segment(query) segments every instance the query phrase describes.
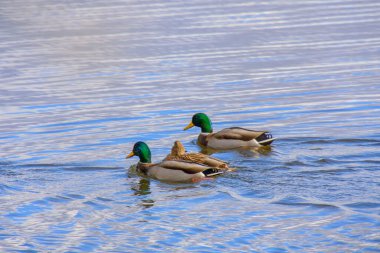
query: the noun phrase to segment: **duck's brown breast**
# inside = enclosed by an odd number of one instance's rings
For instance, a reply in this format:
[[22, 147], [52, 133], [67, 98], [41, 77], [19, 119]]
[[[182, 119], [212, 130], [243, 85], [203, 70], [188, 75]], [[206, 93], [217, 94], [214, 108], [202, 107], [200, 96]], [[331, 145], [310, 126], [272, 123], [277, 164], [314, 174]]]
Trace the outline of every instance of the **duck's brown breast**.
[[201, 146], [207, 147], [208, 143], [207, 136], [209, 135], [205, 135], [201, 134], [198, 136], [198, 141], [197, 139], [198, 144], [203, 145]]

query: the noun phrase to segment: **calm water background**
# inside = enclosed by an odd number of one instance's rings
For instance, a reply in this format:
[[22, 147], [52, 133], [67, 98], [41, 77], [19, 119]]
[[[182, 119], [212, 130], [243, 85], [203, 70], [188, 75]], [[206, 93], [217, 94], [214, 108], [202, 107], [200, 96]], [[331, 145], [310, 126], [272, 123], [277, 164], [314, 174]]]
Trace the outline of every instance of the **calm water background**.
[[[220, 1], [19, 1], [1, 0], [0, 9], [0, 252], [380, 252], [380, 2], [375, 0], [245, 1], [238, 0]], [[214, 181], [195, 184], [172, 185], [141, 178], [128, 169], [138, 160], [123, 160], [135, 141], [144, 140], [151, 146], [154, 161], [159, 161], [168, 153], [174, 140], [182, 140], [189, 151], [199, 150], [194, 141], [199, 130], [182, 131], [194, 112], [206, 112], [212, 117], [215, 130], [230, 126], [242, 126], [255, 129], [269, 129], [278, 139], [269, 153], [233, 152], [217, 153], [216, 157], [229, 161], [238, 171], [218, 178]]]

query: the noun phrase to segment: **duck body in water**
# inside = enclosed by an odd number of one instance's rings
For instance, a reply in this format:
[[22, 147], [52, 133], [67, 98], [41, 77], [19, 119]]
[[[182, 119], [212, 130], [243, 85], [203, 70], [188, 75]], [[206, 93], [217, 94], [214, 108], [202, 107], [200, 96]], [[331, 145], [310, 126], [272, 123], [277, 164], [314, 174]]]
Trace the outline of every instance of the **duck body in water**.
[[222, 150], [239, 148], [246, 147], [257, 147], [268, 146], [275, 140], [272, 136], [268, 131], [259, 131], [253, 130], [237, 127], [226, 128], [218, 132], [213, 132], [212, 124], [211, 121], [207, 115], [203, 113], [198, 113], [193, 115], [192, 120], [189, 124], [183, 129], [186, 130], [194, 126], [201, 127], [201, 132], [198, 137], [198, 143], [199, 145], [217, 150]]
[[143, 142], [137, 142], [134, 146], [132, 152], [126, 157], [127, 159], [133, 156], [138, 156], [140, 160], [139, 161], [136, 167], [137, 171], [149, 177], [162, 181], [183, 183], [186, 182], [198, 182], [205, 179], [209, 179], [217, 175], [225, 173], [220, 169], [192, 162], [181, 160], [175, 160], [163, 161], [159, 163], [151, 163], [151, 153], [149, 148], [147, 144]]
[[201, 164], [208, 166], [213, 167], [227, 171], [234, 171], [235, 169], [229, 167], [228, 163], [224, 161], [210, 156], [205, 154], [193, 152], [189, 153], [186, 153], [186, 151], [183, 145], [180, 141], [175, 141], [173, 146], [171, 152], [164, 160], [181, 160], [198, 163]]

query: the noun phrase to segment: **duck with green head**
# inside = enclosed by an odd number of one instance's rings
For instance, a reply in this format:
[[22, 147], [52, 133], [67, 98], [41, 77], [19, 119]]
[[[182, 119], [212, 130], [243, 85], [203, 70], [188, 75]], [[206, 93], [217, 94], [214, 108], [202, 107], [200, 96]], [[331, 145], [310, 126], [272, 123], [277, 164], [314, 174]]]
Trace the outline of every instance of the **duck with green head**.
[[271, 144], [274, 140], [269, 132], [265, 131], [258, 131], [246, 129], [239, 127], [235, 127], [227, 128], [213, 134], [213, 130], [211, 121], [207, 115], [203, 113], [197, 113], [193, 115], [192, 120], [184, 129], [185, 130], [196, 126], [201, 128], [201, 132], [198, 137], [198, 142], [201, 146], [208, 147], [213, 149], [220, 150], [233, 149], [243, 147], [256, 147], [267, 146]]
[[126, 157], [127, 159], [133, 156], [138, 156], [140, 160], [136, 167], [137, 171], [149, 177], [160, 180], [164, 181], [173, 182], [198, 182], [204, 179], [210, 178], [216, 175], [222, 174], [223, 170], [215, 168], [192, 162], [180, 160], [171, 160], [165, 161], [158, 163], [151, 163], [151, 153], [149, 148], [147, 144], [140, 141], [136, 143], [135, 142], [132, 152]]

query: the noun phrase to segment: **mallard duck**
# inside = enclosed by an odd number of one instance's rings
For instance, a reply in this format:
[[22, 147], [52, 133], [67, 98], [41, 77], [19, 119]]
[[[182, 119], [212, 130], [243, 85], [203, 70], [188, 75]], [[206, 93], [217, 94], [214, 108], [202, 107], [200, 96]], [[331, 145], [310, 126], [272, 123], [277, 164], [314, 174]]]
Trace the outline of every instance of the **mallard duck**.
[[201, 132], [198, 137], [198, 143], [203, 146], [218, 150], [232, 149], [242, 147], [257, 147], [270, 145], [274, 140], [269, 132], [265, 131], [258, 131], [252, 130], [236, 127], [227, 128], [215, 133], [213, 133], [212, 125], [211, 121], [207, 115], [203, 113], [197, 113], [193, 115], [192, 120], [184, 129], [184, 131], [194, 126], [201, 127]]
[[204, 179], [210, 178], [216, 175], [224, 173], [222, 169], [215, 168], [192, 162], [180, 160], [171, 160], [165, 161], [158, 163], [151, 163], [151, 153], [149, 148], [147, 144], [141, 141], [136, 143], [135, 142], [132, 152], [126, 157], [127, 159], [133, 156], [138, 156], [140, 160], [136, 167], [137, 171], [149, 177], [160, 180], [164, 181], [175, 182], [198, 182]]
[[180, 141], [175, 141], [170, 154], [166, 156], [167, 157], [163, 160], [183, 160], [197, 163], [206, 165], [207, 166], [218, 168], [227, 171], [233, 171], [236, 169], [229, 168], [228, 163], [222, 160], [200, 153], [186, 153], [186, 151], [183, 145]]

